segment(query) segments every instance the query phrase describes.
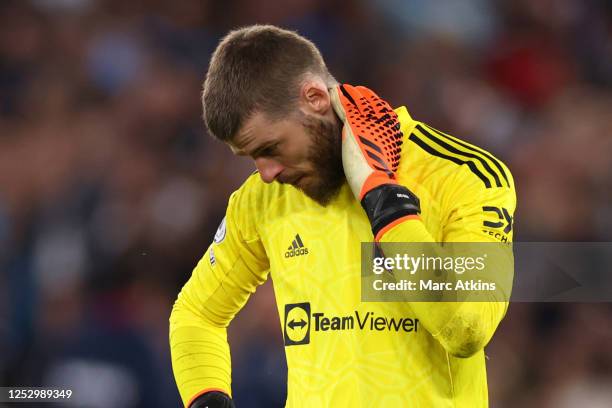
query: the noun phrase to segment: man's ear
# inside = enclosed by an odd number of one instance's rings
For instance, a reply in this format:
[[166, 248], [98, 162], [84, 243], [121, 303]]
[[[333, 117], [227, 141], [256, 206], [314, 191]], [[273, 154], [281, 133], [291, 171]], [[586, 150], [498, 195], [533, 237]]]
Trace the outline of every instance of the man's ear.
[[325, 116], [327, 115], [331, 108], [331, 99], [326, 85], [320, 78], [310, 78], [302, 83], [300, 93], [300, 108], [304, 113]]

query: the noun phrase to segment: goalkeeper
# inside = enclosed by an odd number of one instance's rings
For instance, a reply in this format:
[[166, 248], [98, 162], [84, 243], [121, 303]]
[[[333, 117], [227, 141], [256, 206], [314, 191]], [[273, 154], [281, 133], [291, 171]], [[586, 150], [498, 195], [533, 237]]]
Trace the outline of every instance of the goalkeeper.
[[[512, 218], [516, 203], [513, 180], [506, 166], [486, 151], [438, 131], [412, 118], [405, 107], [393, 109], [368, 88], [339, 85], [328, 71], [320, 53], [311, 42], [293, 32], [270, 26], [251, 26], [230, 32], [220, 43], [212, 57], [204, 85], [203, 100], [205, 123], [213, 136], [228, 144], [235, 154], [252, 157], [258, 170], [230, 197], [226, 214], [213, 241], [177, 298], [170, 319], [170, 341], [175, 379], [186, 407], [232, 407], [231, 364], [226, 328], [254, 291], [270, 276], [273, 282], [288, 367], [287, 407], [487, 407], [488, 401], [484, 349], [507, 310], [507, 302], [361, 302], [360, 242], [512, 242]], [[401, 328], [373, 323], [381, 321], [403, 321]]]

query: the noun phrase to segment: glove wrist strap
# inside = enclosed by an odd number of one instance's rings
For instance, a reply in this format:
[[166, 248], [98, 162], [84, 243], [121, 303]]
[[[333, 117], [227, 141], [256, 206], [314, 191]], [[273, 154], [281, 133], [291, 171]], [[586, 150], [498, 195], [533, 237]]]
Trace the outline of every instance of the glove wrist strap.
[[229, 396], [221, 392], [217, 391], [212, 391], [201, 395], [191, 404], [189, 408], [236, 408], [233, 402]]
[[383, 184], [373, 189], [366, 194], [361, 201], [361, 205], [365, 210], [371, 224], [373, 233], [375, 237], [383, 228], [399, 218], [420, 213], [420, 200], [409, 189], [403, 186], [395, 184]]

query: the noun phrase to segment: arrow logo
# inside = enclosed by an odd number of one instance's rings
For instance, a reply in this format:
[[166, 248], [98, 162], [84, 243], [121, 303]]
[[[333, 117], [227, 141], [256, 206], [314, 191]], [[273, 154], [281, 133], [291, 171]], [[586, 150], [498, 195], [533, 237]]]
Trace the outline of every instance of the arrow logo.
[[285, 346], [310, 344], [310, 327], [311, 311], [309, 302], [302, 302], [304, 303], [285, 304], [284, 331]]
[[297, 322], [294, 320], [292, 320], [287, 324], [289, 328], [293, 329], [294, 331], [295, 327], [299, 327], [300, 329], [306, 326], [307, 322], [304, 320], [302, 319]]

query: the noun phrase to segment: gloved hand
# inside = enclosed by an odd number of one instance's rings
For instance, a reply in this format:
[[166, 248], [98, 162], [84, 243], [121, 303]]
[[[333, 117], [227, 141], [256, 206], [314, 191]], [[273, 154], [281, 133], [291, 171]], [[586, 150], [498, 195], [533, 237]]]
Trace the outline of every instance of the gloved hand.
[[354, 87], [345, 83], [329, 90], [334, 110], [343, 123], [342, 140], [342, 158], [345, 175], [352, 191], [367, 213], [376, 241], [391, 227], [407, 217], [416, 217], [420, 212], [419, 199], [405, 187], [398, 185], [395, 174], [399, 165], [403, 134], [400, 129], [398, 117], [389, 104], [369, 89], [361, 86]]
[[201, 395], [192, 402], [189, 408], [236, 408], [231, 398], [227, 395], [219, 391], [212, 391]]

